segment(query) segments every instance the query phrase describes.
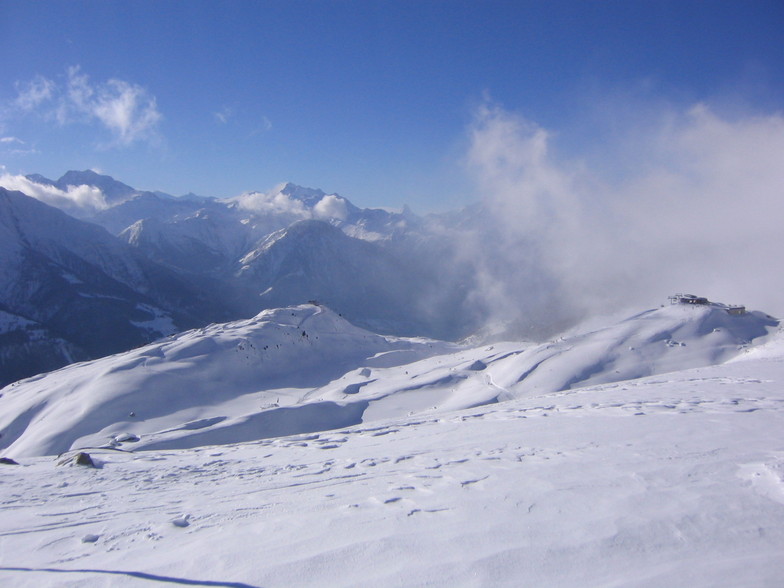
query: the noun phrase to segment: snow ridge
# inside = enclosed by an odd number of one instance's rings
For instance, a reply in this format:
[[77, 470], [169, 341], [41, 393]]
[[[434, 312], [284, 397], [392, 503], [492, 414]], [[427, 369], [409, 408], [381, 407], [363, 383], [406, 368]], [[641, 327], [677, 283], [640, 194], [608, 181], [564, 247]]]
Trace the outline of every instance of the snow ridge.
[[436, 414], [541, 394], [621, 381], [724, 362], [766, 338], [779, 322], [759, 312], [734, 317], [720, 308], [674, 306], [648, 311], [603, 329], [536, 346], [511, 342], [469, 347], [423, 339], [385, 337], [356, 327], [320, 304], [305, 305], [265, 311], [253, 318], [189, 331], [125, 353], [72, 366], [5, 387], [0, 398], [0, 446], [13, 456], [54, 454], [73, 449], [98, 446], [125, 447], [126, 435], [133, 437], [132, 448], [182, 448], [247, 441], [331, 429], [394, 418]]

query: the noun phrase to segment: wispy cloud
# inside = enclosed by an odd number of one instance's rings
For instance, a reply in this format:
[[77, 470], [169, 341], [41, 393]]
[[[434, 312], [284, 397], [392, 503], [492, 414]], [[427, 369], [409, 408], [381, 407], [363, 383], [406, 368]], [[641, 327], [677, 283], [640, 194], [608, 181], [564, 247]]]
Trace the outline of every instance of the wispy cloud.
[[0, 153], [9, 156], [24, 156], [38, 153], [39, 151], [33, 147], [27, 146], [26, 142], [14, 136], [5, 136], [0, 138]]
[[147, 140], [152, 138], [162, 117], [157, 108], [156, 99], [141, 86], [117, 79], [110, 79], [106, 83], [92, 84], [87, 76], [77, 66], [68, 69], [68, 83], [67, 94], [68, 100], [76, 112], [86, 115], [90, 119], [96, 119], [112, 132], [118, 143], [126, 145], [139, 140]]
[[226, 124], [234, 114], [234, 110], [230, 107], [226, 106], [219, 111], [214, 113], [214, 118], [215, 116], [216, 121], [222, 124]]
[[257, 134], [267, 132], [271, 130], [273, 125], [270, 119], [266, 116], [262, 116], [261, 122], [259, 127], [255, 130], [253, 134]]
[[230, 106], [224, 106], [219, 111], [213, 112], [213, 116], [216, 123], [222, 125], [228, 125], [233, 124], [235, 127], [241, 123], [249, 130], [248, 136], [252, 137], [258, 135], [268, 132], [272, 129], [272, 121], [266, 116], [262, 115], [260, 120], [256, 119], [250, 120], [242, 114], [244, 113]]
[[109, 146], [126, 146], [139, 141], [152, 141], [158, 138], [158, 126], [163, 117], [158, 109], [156, 99], [143, 86], [118, 79], [110, 79], [105, 82], [93, 82], [77, 65], [67, 70], [64, 84], [39, 75], [28, 82], [16, 83], [17, 96], [12, 106], [22, 114], [39, 114], [62, 125], [77, 123], [88, 124], [97, 123], [110, 133], [112, 140]]
[[705, 104], [663, 111], [614, 144], [604, 146], [608, 159], [624, 148], [623, 171], [611, 175], [604, 170], [617, 169], [617, 164], [593, 165], [560, 157], [552, 133], [519, 115], [488, 102], [477, 110], [471, 129], [466, 164], [491, 218], [493, 241], [463, 239], [464, 258], [472, 260], [480, 285], [473, 294], [476, 302], [488, 310], [525, 320], [565, 324], [587, 314], [656, 303], [673, 291], [693, 291], [726, 302], [742, 302], [773, 313], [784, 313], [780, 292], [784, 289], [784, 276], [776, 270], [784, 243], [780, 219], [784, 217], [784, 165], [784, 117], [779, 114], [723, 117]]
[[54, 82], [42, 76], [38, 75], [28, 82], [18, 82], [14, 85], [17, 91], [17, 97], [13, 104], [23, 111], [28, 112], [33, 110], [52, 99], [56, 90], [56, 86]]

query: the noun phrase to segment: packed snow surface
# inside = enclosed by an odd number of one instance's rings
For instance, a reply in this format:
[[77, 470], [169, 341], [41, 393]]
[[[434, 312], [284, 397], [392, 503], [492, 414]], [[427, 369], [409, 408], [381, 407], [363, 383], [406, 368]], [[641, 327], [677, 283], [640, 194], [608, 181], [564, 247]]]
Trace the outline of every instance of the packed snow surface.
[[[5, 388], [0, 399], [4, 454], [19, 464], [0, 464], [0, 586], [147, 586], [151, 585], [256, 586], [780, 586], [784, 564], [784, 334], [761, 312], [734, 317], [717, 308], [668, 307], [646, 312], [610, 327], [540, 345], [507, 343], [461, 348], [431, 341], [383, 338], [355, 328], [325, 308], [308, 305], [263, 313], [254, 319], [186, 333], [125, 354], [73, 366]], [[75, 450], [58, 457], [49, 454], [87, 446], [96, 468], [74, 464]], [[274, 435], [276, 419], [294, 428], [315, 418], [308, 432]]]

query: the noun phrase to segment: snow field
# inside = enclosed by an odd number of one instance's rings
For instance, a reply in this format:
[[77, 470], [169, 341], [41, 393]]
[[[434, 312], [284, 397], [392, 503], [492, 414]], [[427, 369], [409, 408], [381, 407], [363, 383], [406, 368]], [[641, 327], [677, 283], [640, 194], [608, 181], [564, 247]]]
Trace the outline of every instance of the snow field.
[[0, 581], [19, 586], [137, 586], [168, 582], [233, 586], [490, 586], [665, 586], [777, 586], [784, 567], [784, 444], [781, 439], [784, 361], [778, 359], [752, 359], [627, 382], [563, 391], [424, 418], [406, 418], [326, 432], [188, 450], [93, 453], [101, 468], [57, 467], [50, 457], [27, 458], [3, 471], [0, 493], [4, 515], [0, 523]]
[[[383, 337], [355, 328], [325, 308], [307, 305], [263, 312], [253, 319], [190, 331], [127, 353], [67, 367], [0, 390], [0, 448], [20, 465], [0, 464], [0, 586], [146, 586], [152, 583], [243, 587], [308, 586], [779, 586], [784, 567], [784, 337], [775, 320], [759, 312], [733, 318], [720, 309], [668, 307], [643, 313], [609, 327], [537, 345], [506, 342], [464, 347], [429, 340]], [[77, 450], [86, 447], [97, 467], [67, 465]]]

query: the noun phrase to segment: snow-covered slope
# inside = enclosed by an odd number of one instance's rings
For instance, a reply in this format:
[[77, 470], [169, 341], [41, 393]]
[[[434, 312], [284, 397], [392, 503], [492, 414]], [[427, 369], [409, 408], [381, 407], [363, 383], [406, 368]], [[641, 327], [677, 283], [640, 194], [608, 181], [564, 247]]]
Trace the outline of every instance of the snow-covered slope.
[[648, 588], [687, 585], [693, 588], [777, 587], [784, 572], [784, 341], [779, 338], [723, 364], [630, 381], [531, 395], [504, 403], [437, 415], [401, 418], [326, 432], [178, 451], [90, 451], [99, 468], [58, 466], [52, 457], [19, 458], [20, 465], [0, 465], [0, 584], [18, 587], [197, 585], [245, 587], [322, 586], [499, 586]]
[[212, 209], [214, 205], [214, 200], [205, 198], [174, 198], [155, 193], [146, 192], [138, 194], [127, 200], [100, 211], [90, 217], [89, 220], [104, 227], [113, 234], [117, 235], [135, 223], [148, 219], [155, 219], [163, 223], [169, 223], [176, 219], [187, 218], [203, 209]]
[[656, 374], [721, 363], [747, 349], [755, 342], [762, 341], [779, 323], [777, 319], [758, 311], [732, 316], [720, 305], [694, 306], [675, 304], [644, 312], [607, 327], [531, 348], [514, 361], [505, 361], [506, 365], [496, 373], [496, 381], [520, 393], [568, 389], [576, 387], [638, 378]]
[[[111, 278], [125, 284], [134, 283], [147, 286], [143, 269], [127, 248], [104, 230], [94, 225], [76, 220], [53, 207], [44, 204], [19, 192], [10, 191], [0, 188], [0, 254], [6, 268], [13, 267], [18, 263], [14, 255], [21, 251], [28, 250], [49, 258], [56, 263], [61, 263], [70, 257], [80, 258]], [[7, 279], [0, 286], [0, 291], [5, 292], [11, 280]]]
[[330, 310], [312, 304], [263, 312], [253, 319], [193, 330], [123, 354], [79, 364], [13, 384], [0, 391], [0, 445], [14, 455], [56, 454], [78, 446], [104, 445], [127, 433], [142, 437], [137, 447], [188, 446], [241, 441], [334, 428], [360, 422], [367, 403], [314, 399], [309, 393], [350, 372], [378, 364], [395, 365], [449, 350], [451, 345], [431, 341], [388, 338], [355, 328]]
[[256, 318], [192, 331], [122, 354], [77, 365], [8, 386], [0, 392], [0, 447], [12, 456], [53, 454], [80, 447], [181, 448], [242, 441], [339, 428], [348, 425], [416, 415], [428, 415], [588, 385], [614, 382], [724, 362], [768, 336], [778, 322], [759, 311], [735, 317], [717, 306], [669, 306], [639, 314], [610, 327], [540, 345], [507, 342], [470, 348], [427, 340], [383, 337], [357, 328], [323, 306], [307, 305], [262, 312]]
[[241, 231], [217, 230], [216, 226], [221, 223], [220, 216], [199, 211], [177, 223], [164, 223], [155, 216], [134, 222], [120, 233], [118, 237], [145, 254], [150, 259], [176, 269], [191, 273], [213, 275], [230, 278], [229, 270], [233, 265], [236, 258], [249, 246], [247, 236]]

